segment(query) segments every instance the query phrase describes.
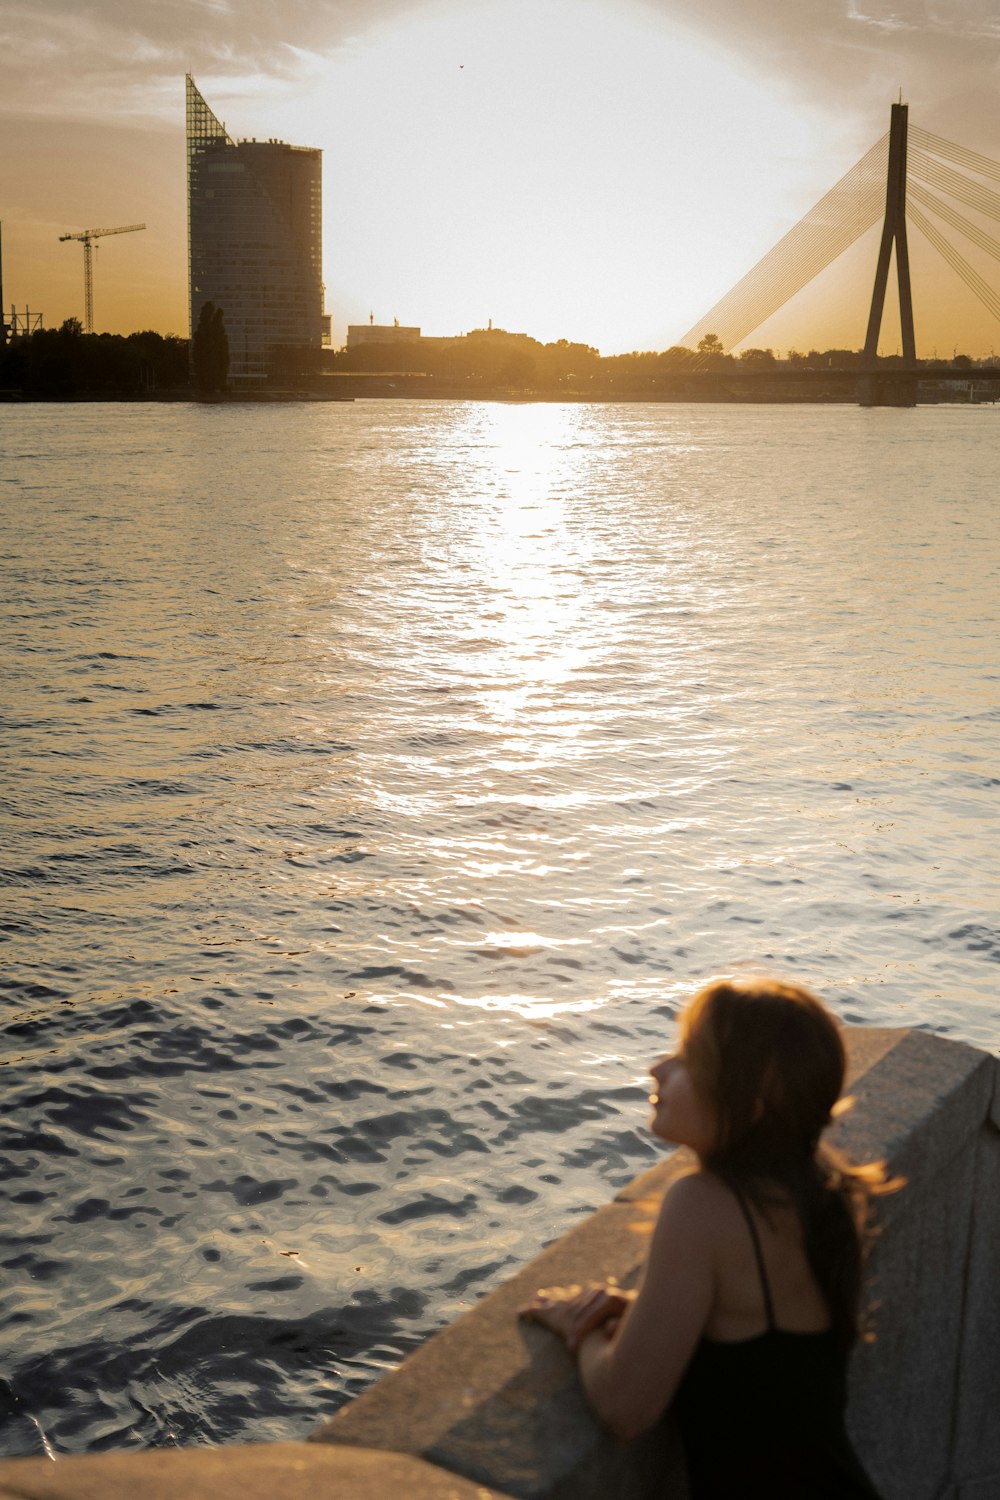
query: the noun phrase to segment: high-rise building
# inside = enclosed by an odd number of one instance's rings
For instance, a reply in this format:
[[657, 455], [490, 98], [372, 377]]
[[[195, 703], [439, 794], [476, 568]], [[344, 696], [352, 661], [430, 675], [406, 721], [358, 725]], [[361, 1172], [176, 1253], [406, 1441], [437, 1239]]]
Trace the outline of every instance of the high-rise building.
[[324, 340], [321, 250], [321, 151], [272, 140], [233, 140], [208, 106], [190, 75], [186, 78], [186, 124], [188, 189], [189, 307], [192, 336], [205, 302], [221, 308], [230, 350], [230, 382], [238, 388], [261, 383], [282, 355], [295, 359], [293, 351], [318, 350]]

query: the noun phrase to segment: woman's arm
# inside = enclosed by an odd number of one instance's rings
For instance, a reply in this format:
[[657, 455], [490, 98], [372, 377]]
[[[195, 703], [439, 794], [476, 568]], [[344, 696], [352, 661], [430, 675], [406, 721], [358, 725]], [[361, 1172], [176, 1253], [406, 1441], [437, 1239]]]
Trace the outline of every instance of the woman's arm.
[[715, 1298], [717, 1226], [713, 1185], [697, 1172], [674, 1183], [666, 1195], [654, 1232], [644, 1278], [636, 1300], [623, 1314], [619, 1328], [609, 1341], [600, 1329], [588, 1334], [580, 1344], [579, 1360], [582, 1383], [598, 1416], [618, 1436], [630, 1439], [654, 1424], [667, 1408], [709, 1320]]

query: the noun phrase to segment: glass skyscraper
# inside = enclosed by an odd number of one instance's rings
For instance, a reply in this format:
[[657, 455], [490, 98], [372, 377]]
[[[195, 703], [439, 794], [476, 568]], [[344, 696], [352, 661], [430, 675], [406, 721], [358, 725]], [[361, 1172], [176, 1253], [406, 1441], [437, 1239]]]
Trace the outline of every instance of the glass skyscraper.
[[189, 267], [189, 308], [192, 336], [206, 301], [221, 309], [230, 349], [230, 381], [235, 388], [261, 384], [278, 360], [321, 347], [324, 326], [321, 251], [321, 151], [276, 141], [233, 140], [208, 106], [189, 74], [186, 80], [186, 113]]

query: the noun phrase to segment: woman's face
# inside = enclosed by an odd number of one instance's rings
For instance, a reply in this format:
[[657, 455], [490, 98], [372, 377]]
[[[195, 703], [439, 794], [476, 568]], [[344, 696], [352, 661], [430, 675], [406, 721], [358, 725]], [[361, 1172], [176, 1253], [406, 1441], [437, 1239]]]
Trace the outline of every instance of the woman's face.
[[712, 1148], [717, 1134], [717, 1116], [711, 1101], [696, 1087], [685, 1064], [683, 1053], [666, 1055], [649, 1070], [656, 1086], [650, 1096], [653, 1115], [650, 1128], [655, 1135], [668, 1142], [688, 1146], [703, 1158]]

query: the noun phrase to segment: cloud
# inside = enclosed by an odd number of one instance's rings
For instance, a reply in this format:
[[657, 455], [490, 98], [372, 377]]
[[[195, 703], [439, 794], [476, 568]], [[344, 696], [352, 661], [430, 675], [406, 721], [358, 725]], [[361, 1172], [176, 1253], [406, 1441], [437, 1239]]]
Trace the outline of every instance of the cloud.
[[22, 0], [6, 0], [0, 15], [0, 46], [5, 56], [18, 58], [18, 67], [7, 72], [1, 109], [6, 114], [86, 119], [117, 117], [176, 120], [179, 81], [185, 72], [217, 80], [267, 79], [278, 85], [295, 80], [303, 67], [303, 55], [332, 51], [379, 23], [420, 7], [423, 0], [284, 0], [280, 5], [271, 0], [164, 0], [137, 4], [134, 0], [45, 0], [44, 7]]
[[702, 0], [696, 9], [685, 0], [643, 0], [661, 16], [732, 51], [786, 95], [803, 97], [832, 111], [854, 111], [880, 120], [899, 89], [916, 107], [931, 110], [967, 88], [994, 90], [1000, 78], [1000, 20], [994, 0], [813, 0]]
[[[280, 94], [315, 67], [316, 62], [380, 26], [434, 9], [473, 17], [482, 0], [257, 0], [45, 0], [4, 0], [0, 21], [0, 46], [19, 66], [6, 72], [2, 112], [73, 119], [117, 118], [152, 124], [176, 120], [179, 79], [189, 70], [225, 103], [262, 90]], [[859, 141], [881, 124], [896, 90], [925, 110], [966, 90], [996, 90], [1000, 76], [1000, 19], [993, 0], [698, 0], [618, 0], [729, 52], [785, 96], [858, 119]]]

